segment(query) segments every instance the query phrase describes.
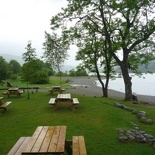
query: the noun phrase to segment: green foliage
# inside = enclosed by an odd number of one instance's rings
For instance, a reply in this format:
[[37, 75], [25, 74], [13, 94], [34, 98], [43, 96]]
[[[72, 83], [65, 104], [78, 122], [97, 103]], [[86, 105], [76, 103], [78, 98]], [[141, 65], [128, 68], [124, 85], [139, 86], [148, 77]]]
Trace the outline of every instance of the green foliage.
[[22, 68], [22, 78], [23, 80], [28, 82], [32, 84], [37, 84], [35, 83], [41, 84], [50, 82], [49, 81], [49, 74], [48, 69], [47, 69], [45, 64], [40, 60], [38, 59], [34, 59], [36, 60], [32, 60], [29, 62], [24, 64]]
[[76, 76], [76, 71], [73, 69], [69, 71], [69, 76]]
[[42, 84], [49, 83], [49, 77], [46, 71], [37, 71], [39, 72], [35, 72], [31, 77], [32, 78], [31, 83], [34, 84]]
[[58, 36], [58, 35], [54, 33], [51, 36], [49, 33], [45, 32], [45, 41], [43, 45], [44, 45], [44, 50], [45, 50], [43, 54], [43, 58], [45, 58], [46, 62], [50, 63], [55, 70], [59, 72], [61, 71], [61, 66], [63, 62], [64, 64], [65, 59], [67, 59], [68, 55], [67, 56], [68, 44], [65, 42], [64, 42], [63, 38]]
[[36, 51], [35, 50], [37, 49], [33, 48], [32, 49], [32, 45], [31, 41], [29, 41], [26, 48], [25, 47], [26, 51], [27, 52], [23, 53], [22, 57], [23, 55], [23, 59], [25, 62], [29, 62], [35, 59], [36, 59]]
[[81, 68], [77, 68], [76, 70], [73, 69], [69, 71], [69, 76], [87, 76], [88, 75], [85, 69]]
[[8, 68], [8, 64], [3, 57], [0, 56], [0, 83], [1, 85], [3, 79], [4, 81], [7, 77]]
[[12, 74], [19, 74], [21, 70], [21, 65], [15, 60], [10, 60], [9, 65], [9, 70], [10, 70]]

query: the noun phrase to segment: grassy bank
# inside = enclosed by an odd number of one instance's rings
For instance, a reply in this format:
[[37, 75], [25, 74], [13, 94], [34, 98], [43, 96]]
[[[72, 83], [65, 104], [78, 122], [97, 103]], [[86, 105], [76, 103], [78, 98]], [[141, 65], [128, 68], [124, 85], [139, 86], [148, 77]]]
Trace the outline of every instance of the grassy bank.
[[[71, 139], [73, 135], [84, 135], [86, 144], [87, 150], [88, 155], [128, 155], [153, 155], [155, 151], [151, 145], [147, 144], [142, 144], [134, 142], [130, 142], [123, 144], [118, 140], [118, 136], [117, 129], [120, 128], [131, 129], [134, 127], [130, 124], [133, 122], [139, 125], [141, 129], [145, 130], [146, 132], [155, 136], [154, 132], [155, 124], [151, 125], [147, 125], [140, 123], [136, 116], [129, 112], [118, 108], [114, 107], [116, 100], [105, 98], [95, 98], [91, 97], [72, 94], [72, 97], [77, 97], [81, 103], [77, 107], [77, 111], [73, 111], [68, 107], [62, 107], [55, 111], [51, 108], [53, 107], [47, 104], [51, 96], [48, 92], [35, 92], [32, 94], [30, 94], [30, 98], [28, 101], [26, 92], [19, 98], [13, 96], [8, 99], [3, 99], [4, 102], [10, 100], [12, 101], [12, 104], [8, 106], [8, 111], [5, 112], [1, 110], [2, 114], [0, 117], [0, 155], [6, 155], [18, 139], [22, 136], [31, 136], [37, 127], [38, 126], [44, 126], [67, 125], [67, 139]], [[135, 105], [122, 101], [116, 101], [122, 103], [134, 109], [140, 110], [144, 110], [150, 117], [155, 118], [154, 107]]]

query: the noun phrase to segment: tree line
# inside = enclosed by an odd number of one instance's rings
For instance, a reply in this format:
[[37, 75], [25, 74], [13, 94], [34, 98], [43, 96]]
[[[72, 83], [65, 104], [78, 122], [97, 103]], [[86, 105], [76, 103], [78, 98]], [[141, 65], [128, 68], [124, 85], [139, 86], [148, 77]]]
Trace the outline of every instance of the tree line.
[[[35, 51], [31, 46], [31, 43], [29, 42], [27, 46], [27, 53], [26, 51], [23, 55], [23, 60], [24, 58], [25, 62], [22, 66], [17, 60], [13, 60], [13, 59], [8, 62], [1, 56], [0, 57], [0, 84], [2, 85], [5, 83], [2, 81], [11, 79], [14, 80], [19, 80], [27, 82], [31, 84], [44, 84], [49, 83], [49, 80], [50, 76], [60, 76], [59, 73], [54, 70], [51, 64], [42, 60], [37, 58], [36, 55], [32, 55], [36, 52]], [[71, 69], [68, 73], [64, 72], [61, 72], [61, 75], [64, 76], [86, 76], [87, 74], [86, 70], [76, 68], [78, 69]]]

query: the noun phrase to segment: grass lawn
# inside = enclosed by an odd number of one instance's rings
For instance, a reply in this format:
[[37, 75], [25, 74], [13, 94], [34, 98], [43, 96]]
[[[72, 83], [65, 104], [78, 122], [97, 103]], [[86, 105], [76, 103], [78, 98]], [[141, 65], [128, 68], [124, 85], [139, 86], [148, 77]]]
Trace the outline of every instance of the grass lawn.
[[[19, 138], [23, 136], [31, 136], [37, 127], [38, 126], [44, 126], [67, 125], [67, 135], [66, 139], [72, 139], [72, 135], [84, 135], [87, 151], [88, 155], [155, 155], [155, 149], [148, 144], [143, 144], [134, 142], [122, 143], [118, 140], [118, 135], [117, 128], [132, 129], [131, 121], [138, 124], [141, 129], [146, 131], [146, 132], [155, 136], [155, 123], [152, 125], [148, 125], [140, 123], [137, 117], [129, 112], [118, 108], [114, 107], [115, 100], [108, 98], [93, 97], [76, 95], [77, 94], [72, 94], [72, 97], [77, 97], [81, 103], [77, 107], [77, 111], [73, 111], [68, 107], [61, 107], [54, 111], [51, 105], [48, 105], [48, 102], [51, 97], [50, 92], [35, 92], [32, 94], [30, 94], [30, 100], [27, 99], [27, 94], [25, 93], [19, 98], [12, 96], [8, 99], [4, 98], [3, 101], [13, 101], [7, 108], [7, 112], [0, 109], [2, 115], [0, 114], [0, 155], [6, 155]], [[155, 107], [135, 105], [128, 102], [122, 101], [116, 101], [123, 104], [124, 104], [134, 109], [140, 110], [144, 110], [150, 117], [155, 119]], [[0, 91], [1, 95], [3, 91]]]

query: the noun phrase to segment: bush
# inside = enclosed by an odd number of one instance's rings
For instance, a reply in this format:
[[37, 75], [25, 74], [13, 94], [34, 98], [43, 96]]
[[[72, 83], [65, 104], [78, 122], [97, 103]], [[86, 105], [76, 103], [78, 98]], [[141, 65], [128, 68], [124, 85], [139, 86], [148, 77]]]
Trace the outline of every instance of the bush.
[[32, 78], [31, 83], [34, 84], [44, 84], [49, 83], [49, 77], [47, 72], [37, 72], [33, 74], [31, 80]]

